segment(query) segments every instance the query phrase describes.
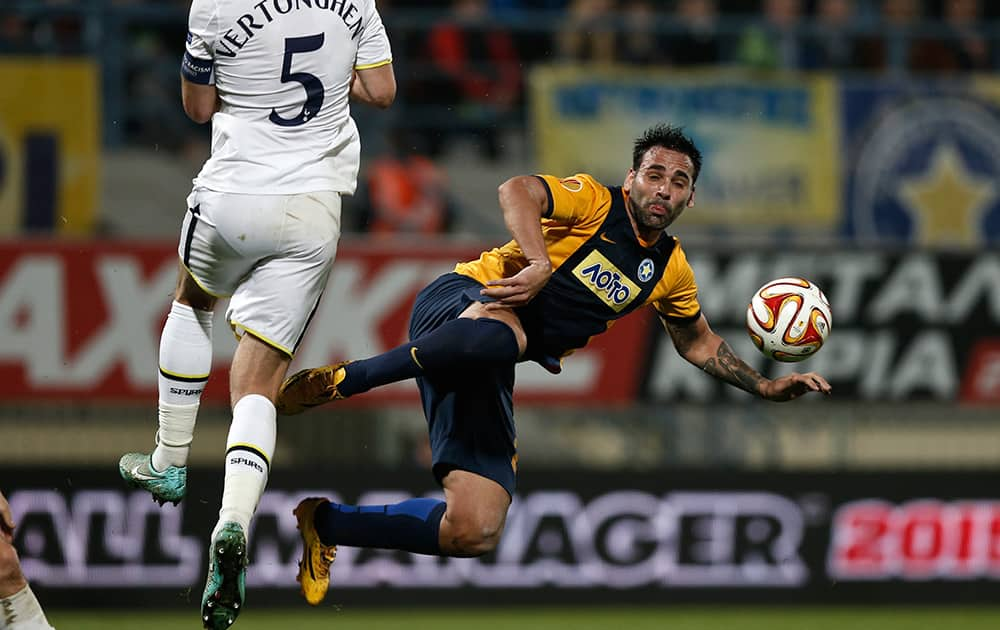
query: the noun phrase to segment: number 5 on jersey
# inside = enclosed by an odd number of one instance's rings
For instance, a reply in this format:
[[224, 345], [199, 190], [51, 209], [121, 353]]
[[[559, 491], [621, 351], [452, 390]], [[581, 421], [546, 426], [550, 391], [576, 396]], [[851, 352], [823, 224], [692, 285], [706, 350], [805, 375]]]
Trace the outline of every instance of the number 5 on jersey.
[[301, 84], [306, 92], [306, 100], [301, 111], [294, 118], [284, 118], [273, 108], [268, 118], [271, 122], [280, 126], [290, 127], [302, 125], [317, 115], [323, 104], [325, 91], [322, 83], [319, 78], [312, 74], [304, 72], [291, 72], [293, 57], [296, 53], [305, 53], [319, 50], [323, 46], [325, 39], [325, 34], [321, 33], [310, 36], [286, 38], [281, 77], [281, 83], [296, 82]]

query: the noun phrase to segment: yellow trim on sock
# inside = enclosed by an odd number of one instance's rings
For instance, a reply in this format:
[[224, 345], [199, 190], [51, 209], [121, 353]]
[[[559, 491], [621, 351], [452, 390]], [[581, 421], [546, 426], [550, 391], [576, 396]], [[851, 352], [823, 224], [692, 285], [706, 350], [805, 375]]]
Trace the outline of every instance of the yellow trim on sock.
[[183, 374], [171, 371], [159, 366], [159, 371], [169, 376], [175, 377], [181, 379], [203, 379], [208, 380], [210, 373], [201, 374], [197, 375], [193, 375]]
[[256, 445], [249, 443], [239, 442], [227, 446], [227, 453], [236, 447], [244, 447], [252, 449], [255, 452], [259, 454], [264, 458], [269, 469], [270, 465], [270, 460], [266, 454], [265, 454], [263, 449]]

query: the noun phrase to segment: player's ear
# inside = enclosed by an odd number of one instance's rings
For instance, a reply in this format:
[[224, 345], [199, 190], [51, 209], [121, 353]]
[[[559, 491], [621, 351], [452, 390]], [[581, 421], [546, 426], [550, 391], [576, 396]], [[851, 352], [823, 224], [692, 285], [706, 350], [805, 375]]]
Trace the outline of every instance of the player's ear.
[[689, 208], [694, 207], [695, 203], [695, 187], [696, 186], [692, 185], [691, 193], [688, 200], [687, 205], [685, 206]]
[[630, 168], [627, 174], [623, 184], [623, 189], [626, 193], [630, 192], [635, 175], [634, 169]]

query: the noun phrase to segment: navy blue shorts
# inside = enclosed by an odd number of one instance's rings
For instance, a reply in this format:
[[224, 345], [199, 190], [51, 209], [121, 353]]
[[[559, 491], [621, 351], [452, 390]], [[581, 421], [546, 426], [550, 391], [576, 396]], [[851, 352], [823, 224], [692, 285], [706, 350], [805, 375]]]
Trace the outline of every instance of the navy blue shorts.
[[[450, 470], [459, 469], [477, 474], [497, 482], [513, 497], [516, 485], [516, 438], [512, 400], [514, 380], [514, 363], [499, 367], [471, 372], [468, 368], [433, 373], [416, 379], [428, 424], [434, 474], [439, 483]], [[411, 315], [409, 333], [411, 340], [430, 333], [446, 322], [456, 319], [473, 301], [480, 301], [479, 291], [484, 287], [474, 279], [455, 273], [448, 273], [438, 278], [418, 294]]]

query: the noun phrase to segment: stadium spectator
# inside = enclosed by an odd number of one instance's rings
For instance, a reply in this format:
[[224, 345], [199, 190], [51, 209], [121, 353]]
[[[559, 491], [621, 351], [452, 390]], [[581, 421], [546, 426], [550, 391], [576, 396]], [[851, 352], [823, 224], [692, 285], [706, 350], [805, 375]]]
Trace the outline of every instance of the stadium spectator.
[[622, 9], [622, 26], [617, 33], [616, 54], [618, 61], [625, 64], [644, 66], [664, 63], [663, 49], [657, 23], [657, 13], [651, 0], [627, 0]]
[[14, 10], [0, 12], [0, 53], [54, 54], [58, 55], [79, 54], [85, 50], [87, 45], [85, 38], [86, 29], [83, 14], [73, 8], [69, 0], [44, 0], [39, 4], [45, 9], [21, 14]]
[[563, 359], [620, 318], [646, 305], [653, 306], [680, 355], [709, 375], [762, 398], [777, 401], [790, 400], [811, 391], [830, 392], [829, 384], [816, 373], [793, 373], [770, 381], [740, 359], [723, 339], [711, 330], [698, 302], [695, 276], [678, 241], [664, 231], [693, 203], [702, 157], [692, 141], [674, 126], [657, 125], [636, 140], [630, 167], [622, 187], [606, 187], [584, 173], [561, 179], [550, 175], [514, 177], [499, 187], [499, 205], [513, 240], [439, 277], [418, 295], [411, 314], [409, 343], [367, 359], [300, 371], [284, 381], [277, 405], [281, 413], [292, 413], [404, 379], [416, 378], [427, 417], [435, 478], [444, 487], [445, 502], [422, 497], [384, 506], [342, 506], [318, 497], [304, 500], [294, 509], [304, 546], [299, 579], [308, 602], [315, 605], [324, 598], [337, 545], [394, 549], [439, 556], [479, 556], [497, 546], [516, 484], [517, 452], [512, 400], [516, 362], [535, 361], [553, 373], [560, 373]]
[[425, 139], [431, 157], [439, 156], [446, 140], [455, 134], [470, 134], [477, 139], [483, 155], [489, 159], [497, 159], [502, 153], [501, 130], [517, 116], [521, 93], [521, 73], [516, 46], [511, 34], [492, 20], [487, 0], [454, 0], [450, 14], [430, 30], [427, 41], [427, 58], [434, 75], [431, 81], [420, 88], [432, 102], [448, 112], [450, 120], [437, 134], [429, 134]]
[[13, 538], [15, 523], [7, 500], [0, 491], [0, 630], [53, 630], [50, 625], [39, 603], [22, 572], [16, 550], [13, 546]]
[[208, 574], [201, 604], [202, 625], [212, 630], [228, 629], [244, 608], [247, 532], [267, 480], [277, 435], [274, 398], [328, 280], [340, 234], [341, 195], [354, 193], [360, 157], [360, 140], [350, 113], [349, 98], [385, 109], [394, 101], [396, 87], [389, 42], [373, 0], [356, 0], [352, 11], [336, 12], [306, 3], [287, 3], [285, 9], [229, 0], [194, 0], [191, 7], [186, 48], [181, 67], [183, 109], [195, 123], [212, 122], [213, 151], [195, 180], [180, 233], [178, 283], [159, 345], [159, 425], [153, 454], [127, 453], [119, 460], [119, 473], [129, 484], [149, 491], [158, 502], [179, 502], [186, 494], [187, 460], [201, 396], [212, 367], [212, 315], [219, 296], [231, 296], [226, 315], [239, 340], [231, 366], [229, 383], [232, 420], [226, 446], [224, 487], [218, 521], [211, 535]]
[[678, 66], [699, 66], [717, 64], [721, 58], [721, 45], [717, 31], [718, 9], [716, 0], [679, 0], [676, 11], [676, 18], [681, 27], [681, 33], [670, 36], [665, 47], [669, 61]]
[[614, 5], [611, 0], [572, 0], [567, 8], [566, 14], [556, 33], [556, 57], [559, 61], [604, 64], [612, 64], [615, 60], [616, 33], [614, 27]]
[[13, 12], [0, 15], [0, 53], [26, 53], [32, 50], [30, 31], [26, 18]]
[[859, 63], [855, 36], [850, 28], [856, 19], [856, 8], [854, 0], [819, 0], [816, 10], [815, 28], [805, 39], [803, 46], [803, 68], [808, 69], [846, 70], [856, 67]]
[[977, 0], [945, 0], [943, 7], [943, 26], [946, 34], [932, 43], [933, 51], [927, 55], [927, 62], [923, 69], [934, 71], [982, 71], [992, 68], [992, 53], [991, 48], [981, 29], [979, 22], [982, 10], [981, 3]]
[[917, 37], [915, 31], [923, 16], [923, 4], [918, 0], [883, 0], [880, 13], [880, 34], [861, 38], [859, 42], [860, 64], [862, 68], [893, 74], [898, 74], [926, 69], [934, 64], [933, 57], [936, 53], [927, 40]]
[[414, 150], [401, 128], [389, 131], [388, 149], [371, 161], [366, 170], [365, 195], [367, 215], [364, 222], [365, 230], [376, 237], [407, 235], [431, 236], [447, 233], [451, 228], [454, 217], [454, 204], [449, 194], [447, 173], [430, 158]]
[[554, 39], [549, 29], [532, 27], [538, 24], [557, 24], [566, 10], [567, 0], [490, 0], [490, 13], [497, 22], [509, 25], [522, 68], [536, 64], [549, 62], [554, 54]]
[[798, 27], [802, 12], [802, 0], [764, 0], [762, 21], [749, 27], [742, 35], [738, 44], [736, 56], [738, 62], [752, 68], [761, 70], [798, 69], [801, 64], [801, 43]]
[[125, 34], [133, 62], [125, 68], [127, 97], [129, 103], [143, 103], [145, 112], [127, 121], [126, 133], [137, 143], [183, 155], [188, 152], [195, 154], [204, 153], [208, 140], [208, 133], [193, 124], [176, 105], [181, 95], [175, 71], [176, 43], [185, 37], [186, 31], [183, 27], [172, 24], [150, 23], [131, 27]]

